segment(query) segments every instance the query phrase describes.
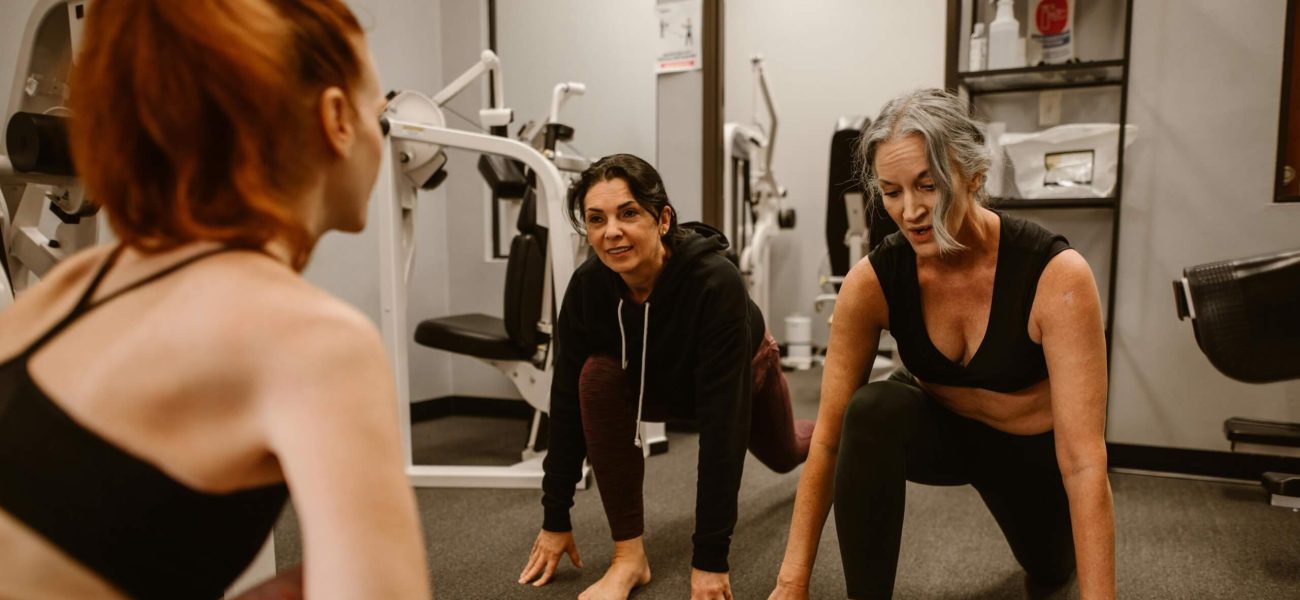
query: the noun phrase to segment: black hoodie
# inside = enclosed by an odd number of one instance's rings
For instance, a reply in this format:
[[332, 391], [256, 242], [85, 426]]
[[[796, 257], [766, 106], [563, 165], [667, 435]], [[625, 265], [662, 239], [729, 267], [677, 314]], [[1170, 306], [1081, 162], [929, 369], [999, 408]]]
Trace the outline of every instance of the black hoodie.
[[[672, 246], [671, 254], [644, 305], [625, 300], [626, 283], [593, 255], [575, 271], [566, 291], [557, 325], [555, 369], [551, 387], [549, 451], [544, 461], [544, 530], [559, 532], [572, 530], [569, 514], [586, 449], [579, 408], [578, 379], [584, 363], [590, 355], [624, 356], [631, 381], [639, 381], [644, 350], [645, 379], [644, 404], [676, 418], [696, 419], [700, 430], [693, 568], [726, 573], [730, 539], [737, 517], [737, 497], [750, 429], [752, 361], [766, 331], [761, 313], [749, 298], [741, 273], [722, 253], [729, 245], [722, 233], [698, 222], [681, 225], [687, 235]], [[645, 319], [650, 323], [646, 340], [641, 340]]]

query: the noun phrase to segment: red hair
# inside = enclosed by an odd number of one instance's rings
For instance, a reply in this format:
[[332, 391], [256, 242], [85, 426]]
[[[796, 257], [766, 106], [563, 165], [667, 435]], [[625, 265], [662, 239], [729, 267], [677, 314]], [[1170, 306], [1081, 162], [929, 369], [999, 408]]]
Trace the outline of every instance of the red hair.
[[318, 125], [317, 101], [322, 90], [333, 85], [348, 91], [361, 75], [361, 61], [353, 37], [362, 34], [356, 18], [340, 0], [111, 0], [90, 4], [81, 52], [72, 75], [70, 139], [74, 161], [90, 198], [105, 210], [115, 234], [123, 243], [146, 252], [160, 252], [200, 239], [259, 249], [274, 239], [285, 240], [291, 249], [293, 267], [303, 269], [310, 251], [309, 233], [291, 211], [291, 197], [301, 188], [323, 138]]

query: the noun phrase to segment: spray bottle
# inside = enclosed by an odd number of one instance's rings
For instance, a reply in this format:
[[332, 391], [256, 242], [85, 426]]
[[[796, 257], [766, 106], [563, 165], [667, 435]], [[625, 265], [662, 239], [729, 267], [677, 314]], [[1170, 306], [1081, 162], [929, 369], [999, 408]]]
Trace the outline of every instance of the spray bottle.
[[973, 72], [983, 71], [987, 69], [988, 56], [988, 40], [986, 35], [984, 23], [974, 23], [973, 32], [970, 38], [969, 49], [968, 71]]
[[[995, 18], [989, 26], [988, 57], [988, 68], [992, 70], [1018, 68], [1024, 66], [1022, 38], [1019, 37], [1019, 24], [1013, 13], [1014, 4], [1013, 0], [996, 0], [997, 11]], [[1020, 43], [1020, 49], [1016, 48]]]

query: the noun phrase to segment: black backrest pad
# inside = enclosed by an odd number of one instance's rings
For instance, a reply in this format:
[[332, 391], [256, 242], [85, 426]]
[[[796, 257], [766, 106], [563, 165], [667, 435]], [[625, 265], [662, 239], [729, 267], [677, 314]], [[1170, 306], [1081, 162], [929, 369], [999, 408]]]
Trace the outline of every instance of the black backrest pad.
[[849, 268], [849, 251], [844, 241], [848, 226], [843, 197], [845, 193], [862, 190], [858, 178], [853, 168], [853, 154], [860, 132], [851, 128], [842, 128], [834, 132], [831, 142], [825, 232], [832, 276], [845, 276]]
[[477, 165], [479, 172], [491, 189], [495, 197], [501, 199], [509, 199], [522, 198], [527, 188], [527, 184], [522, 163], [499, 155], [482, 154], [479, 159]]
[[530, 350], [543, 341], [542, 336], [537, 330], [537, 324], [540, 319], [546, 255], [543, 238], [527, 233], [515, 235], [511, 245], [507, 266], [504, 306], [504, 318], [506, 331], [510, 339], [521, 348]]
[[538, 225], [537, 218], [538, 204], [536, 190], [536, 186], [529, 186], [523, 196], [520, 210], [516, 224], [516, 230], [521, 233], [537, 234], [539, 229], [545, 229]]

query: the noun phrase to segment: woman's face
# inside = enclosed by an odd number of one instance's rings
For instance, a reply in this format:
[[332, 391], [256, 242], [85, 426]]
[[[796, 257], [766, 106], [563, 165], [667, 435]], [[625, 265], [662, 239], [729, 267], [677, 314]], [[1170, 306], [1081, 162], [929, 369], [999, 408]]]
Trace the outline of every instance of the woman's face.
[[[875, 166], [884, 207], [910, 243], [918, 257], [929, 258], [936, 257], [941, 253], [932, 228], [932, 221], [939, 194], [929, 170], [923, 139], [918, 133], [904, 137], [892, 139], [881, 144], [876, 153]], [[959, 175], [954, 181], [954, 202], [948, 213], [947, 230], [955, 235], [963, 222], [969, 206], [969, 188]]]
[[617, 177], [593, 184], [588, 190], [584, 200], [584, 218], [588, 240], [600, 260], [613, 271], [625, 275], [648, 275], [662, 266], [663, 246], [661, 238], [667, 231], [671, 217], [671, 208], [665, 208], [658, 219], [637, 203], [626, 182], [622, 178]]

